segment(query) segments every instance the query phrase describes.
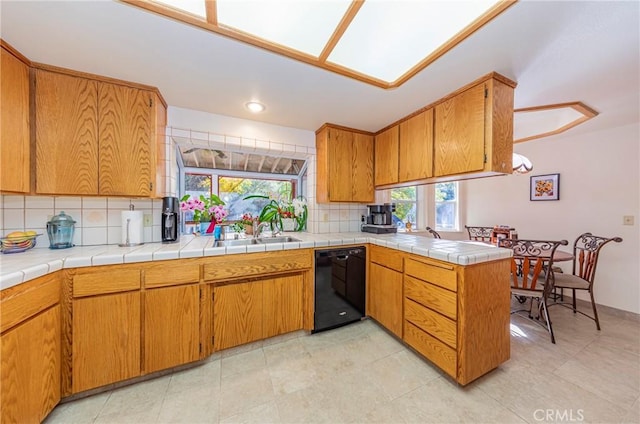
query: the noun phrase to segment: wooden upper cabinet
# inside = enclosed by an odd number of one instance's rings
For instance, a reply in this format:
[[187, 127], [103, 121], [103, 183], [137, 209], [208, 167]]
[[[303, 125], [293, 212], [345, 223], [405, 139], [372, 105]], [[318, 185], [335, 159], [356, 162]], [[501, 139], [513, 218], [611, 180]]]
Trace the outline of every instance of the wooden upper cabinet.
[[43, 67], [35, 70], [35, 113], [36, 155], [35, 162], [36, 176], [35, 191], [39, 194], [55, 194], [157, 197], [164, 195], [166, 169], [165, 142], [166, 108], [159, 95], [151, 89], [139, 88], [130, 83], [112, 83], [71, 71], [39, 65]]
[[400, 123], [399, 136], [399, 159], [398, 178], [399, 182], [406, 182], [428, 178], [433, 176], [433, 108], [430, 108], [413, 117]]
[[1, 50], [1, 68], [2, 72], [0, 98], [0, 192], [13, 192], [28, 193], [30, 189], [30, 180], [29, 176], [30, 168], [29, 87], [29, 67], [22, 59], [18, 57], [3, 43]]
[[334, 202], [370, 202], [374, 200], [373, 174], [373, 137], [369, 134], [326, 125], [317, 132], [316, 139], [317, 163], [317, 199], [319, 203]]
[[86, 79], [38, 69], [35, 73], [36, 157], [36, 193], [41, 194], [70, 194], [93, 195], [98, 194], [98, 163], [97, 82]]
[[398, 182], [399, 150], [399, 125], [396, 125], [375, 136], [375, 186], [393, 184]]
[[511, 173], [513, 145], [513, 85], [493, 77], [461, 92], [435, 106], [434, 171], [435, 177], [477, 172], [496, 173]]
[[128, 87], [107, 83], [100, 83], [98, 87], [99, 157], [99, 193], [105, 195], [147, 196], [151, 194], [152, 184], [155, 180], [155, 141], [151, 139], [154, 132], [155, 117], [152, 112], [154, 97], [150, 92]]

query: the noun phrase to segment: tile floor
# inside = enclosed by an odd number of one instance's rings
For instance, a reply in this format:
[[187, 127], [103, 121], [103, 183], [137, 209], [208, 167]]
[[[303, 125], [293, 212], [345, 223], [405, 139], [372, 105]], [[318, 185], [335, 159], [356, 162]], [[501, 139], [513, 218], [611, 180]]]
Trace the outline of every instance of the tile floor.
[[640, 325], [638, 321], [601, 311], [602, 331], [598, 332], [593, 322], [556, 305], [550, 309], [558, 344], [552, 345], [545, 330], [520, 317], [512, 317], [511, 359], [496, 370], [463, 388], [458, 386], [429, 363], [421, 359], [369, 319], [346, 327], [309, 336], [303, 332], [217, 354], [201, 365], [136, 384], [59, 405], [44, 423], [406, 423], [542, 423], [555, 422], [640, 423]]

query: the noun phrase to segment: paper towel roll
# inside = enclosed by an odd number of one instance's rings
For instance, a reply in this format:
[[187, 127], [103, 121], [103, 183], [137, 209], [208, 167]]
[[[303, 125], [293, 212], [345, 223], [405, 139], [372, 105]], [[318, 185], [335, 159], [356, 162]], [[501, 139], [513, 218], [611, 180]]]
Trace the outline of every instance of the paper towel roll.
[[[121, 211], [122, 239], [122, 245], [134, 245], [143, 243], [143, 211]], [[127, 237], [127, 227], [128, 229], [128, 240]]]

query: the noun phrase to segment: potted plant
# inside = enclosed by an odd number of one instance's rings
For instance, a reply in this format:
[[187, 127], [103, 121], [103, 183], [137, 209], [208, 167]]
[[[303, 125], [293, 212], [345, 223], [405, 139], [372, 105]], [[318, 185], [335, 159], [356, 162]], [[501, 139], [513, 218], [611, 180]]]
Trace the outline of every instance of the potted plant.
[[210, 233], [214, 232], [215, 226], [224, 220], [228, 215], [228, 211], [224, 208], [225, 202], [220, 199], [217, 195], [212, 194], [208, 197], [201, 195], [197, 198], [187, 194], [181, 198], [181, 210], [185, 212], [189, 211], [193, 212], [193, 221], [200, 224], [200, 232], [206, 233]]
[[[306, 229], [306, 225], [308, 214], [307, 200], [301, 195], [292, 200], [279, 200], [268, 196], [260, 195], [252, 195], [244, 198], [246, 199], [256, 198], [271, 199], [262, 209], [258, 217], [259, 222], [270, 222], [273, 230], [274, 225], [286, 231], [302, 231]], [[294, 225], [285, 228], [283, 220], [292, 219]]]

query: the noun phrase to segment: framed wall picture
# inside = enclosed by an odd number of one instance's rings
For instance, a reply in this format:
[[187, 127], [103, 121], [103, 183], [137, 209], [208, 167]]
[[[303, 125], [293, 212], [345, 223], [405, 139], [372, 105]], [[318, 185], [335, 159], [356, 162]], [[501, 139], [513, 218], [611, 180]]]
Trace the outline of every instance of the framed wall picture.
[[548, 174], [546, 175], [530, 176], [530, 200], [533, 201], [559, 200], [559, 182], [560, 174]]

